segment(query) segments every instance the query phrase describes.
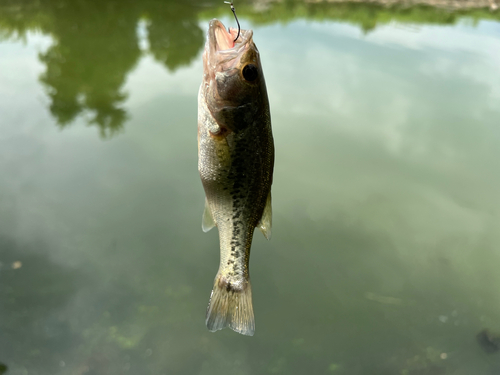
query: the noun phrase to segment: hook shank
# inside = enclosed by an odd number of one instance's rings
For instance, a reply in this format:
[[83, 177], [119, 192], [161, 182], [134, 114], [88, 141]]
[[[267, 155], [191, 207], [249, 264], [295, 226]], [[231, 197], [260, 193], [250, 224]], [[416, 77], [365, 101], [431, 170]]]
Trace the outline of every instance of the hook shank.
[[225, 4], [229, 4], [230, 6], [236, 21], [238, 26], [238, 32], [237, 36], [234, 40], [233, 42], [237, 42], [235, 41], [239, 38], [240, 32], [240, 25], [238, 19], [236, 15], [235, 10], [233, 3], [228, 1], [224, 1]]

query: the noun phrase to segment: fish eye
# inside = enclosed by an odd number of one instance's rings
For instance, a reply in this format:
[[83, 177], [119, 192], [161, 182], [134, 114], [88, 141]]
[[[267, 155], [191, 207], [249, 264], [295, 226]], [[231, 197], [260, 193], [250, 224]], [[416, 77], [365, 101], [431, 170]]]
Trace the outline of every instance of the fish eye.
[[252, 64], [248, 64], [243, 68], [242, 72], [243, 76], [246, 81], [254, 81], [258, 76], [258, 70], [256, 66]]

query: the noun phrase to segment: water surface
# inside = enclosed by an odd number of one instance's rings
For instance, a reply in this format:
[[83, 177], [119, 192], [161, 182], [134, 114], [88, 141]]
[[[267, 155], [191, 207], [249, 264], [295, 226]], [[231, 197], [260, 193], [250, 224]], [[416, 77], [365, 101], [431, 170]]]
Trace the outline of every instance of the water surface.
[[273, 239], [268, 243], [259, 232], [255, 236], [251, 260], [256, 336], [247, 338], [231, 331], [207, 332], [203, 318], [219, 260], [217, 233], [200, 231], [204, 197], [197, 170], [197, 92], [201, 79], [201, 51], [209, 18], [221, 17], [225, 24], [235, 24], [227, 7], [195, 3], [37, 2], [5, 6], [0, 27], [0, 362], [8, 366], [8, 374], [351, 374], [499, 374], [500, 354], [488, 354], [476, 343], [476, 334], [486, 328], [500, 333], [500, 233], [500, 127], [500, 23], [490, 10], [448, 12], [435, 8], [387, 8], [365, 4], [291, 5], [263, 10], [243, 3], [239, 22], [254, 31], [254, 39], [261, 53], [271, 105], [276, 154], [273, 194]]

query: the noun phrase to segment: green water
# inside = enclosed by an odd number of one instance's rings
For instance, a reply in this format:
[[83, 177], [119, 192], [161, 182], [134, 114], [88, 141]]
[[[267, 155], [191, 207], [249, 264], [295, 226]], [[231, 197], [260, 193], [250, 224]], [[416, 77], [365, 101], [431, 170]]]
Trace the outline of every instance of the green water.
[[234, 26], [229, 7], [207, 2], [23, 1], [0, 2], [0, 363], [8, 367], [6, 375], [200, 374], [489, 375], [500, 374], [500, 353], [487, 354], [476, 340], [476, 334], [486, 328], [500, 333], [500, 14], [487, 9], [455, 12], [426, 7], [388, 8], [365, 4], [297, 4], [286, 2], [256, 7], [244, 2], [238, 9], [243, 28], [254, 28], [254, 39], [261, 53], [271, 106], [276, 153], [273, 193], [273, 239], [269, 242], [256, 232], [251, 260], [256, 336], [247, 338], [228, 330], [209, 333], [203, 319], [219, 260], [217, 232], [200, 230], [204, 196], [197, 170], [197, 92], [202, 73], [201, 50], [209, 18], [218, 17]]

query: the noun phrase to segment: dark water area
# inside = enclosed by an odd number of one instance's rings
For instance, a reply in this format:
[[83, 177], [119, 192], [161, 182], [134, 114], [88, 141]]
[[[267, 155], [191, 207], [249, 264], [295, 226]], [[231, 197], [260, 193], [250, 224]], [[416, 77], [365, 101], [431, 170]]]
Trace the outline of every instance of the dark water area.
[[256, 232], [250, 263], [257, 334], [248, 338], [227, 330], [210, 334], [203, 321], [219, 258], [217, 232], [201, 232], [204, 196], [197, 169], [197, 94], [202, 72], [201, 55], [209, 19], [216, 17], [235, 27], [228, 5], [210, 2], [130, 1], [23, 1], [0, 2], [0, 375], [119, 374], [267, 374], [500, 375], [499, 335], [500, 331], [500, 70], [500, 13], [489, 8], [448, 9], [421, 4], [409, 6], [360, 3], [243, 2], [235, 4], [243, 28], [252, 28], [261, 56], [271, 107], [276, 154], [273, 190], [273, 238], [269, 242]]

